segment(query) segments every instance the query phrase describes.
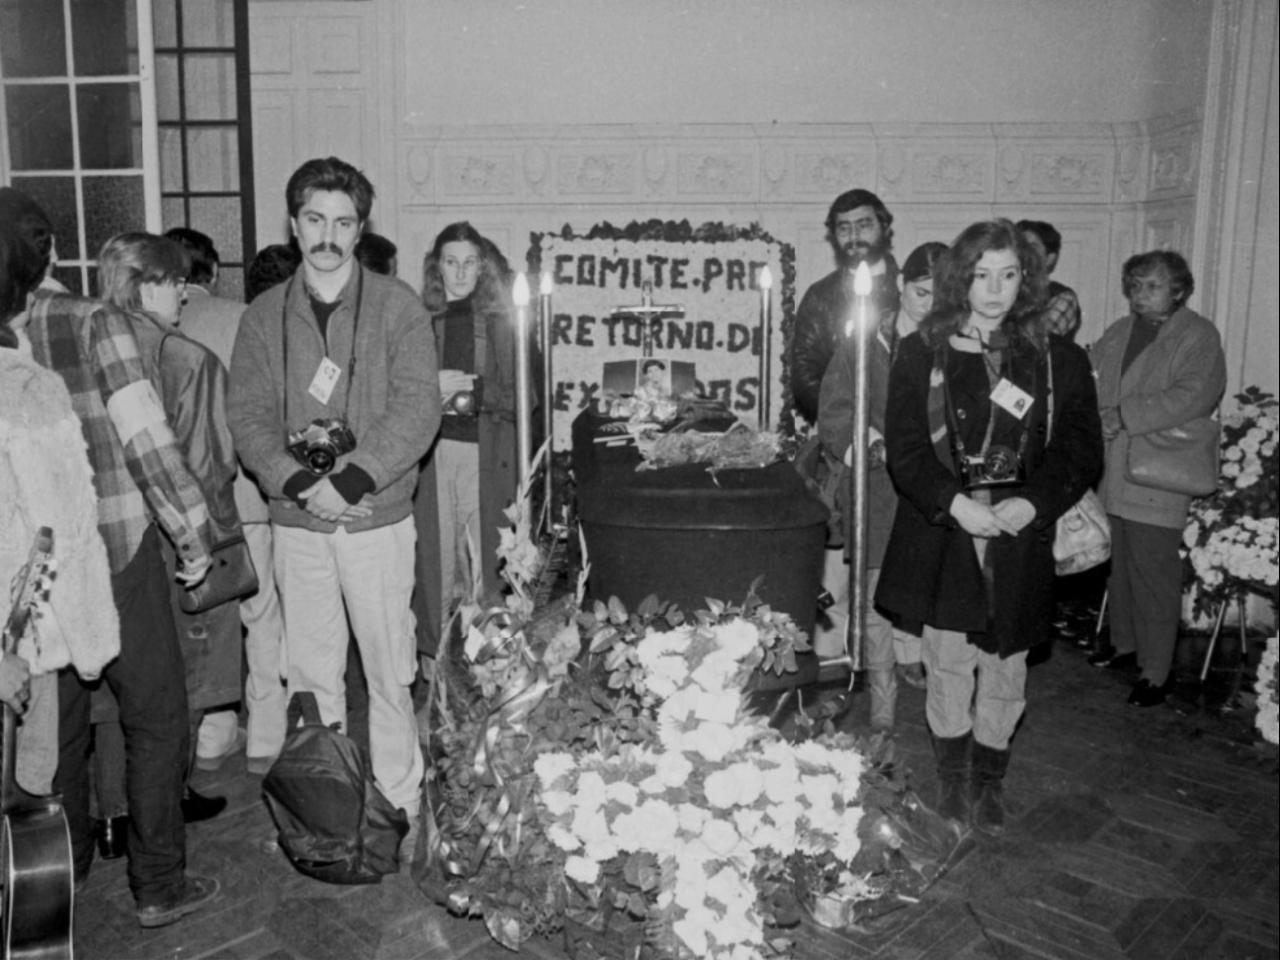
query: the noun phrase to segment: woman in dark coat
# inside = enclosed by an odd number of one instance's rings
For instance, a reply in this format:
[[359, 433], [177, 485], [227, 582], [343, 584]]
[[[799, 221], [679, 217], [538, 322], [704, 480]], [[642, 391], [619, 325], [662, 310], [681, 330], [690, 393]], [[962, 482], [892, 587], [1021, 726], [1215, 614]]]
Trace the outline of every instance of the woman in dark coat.
[[886, 427], [887, 463], [900, 498], [875, 601], [902, 620], [924, 623], [924, 657], [928, 675], [927, 715], [939, 768], [942, 814], [962, 820], [969, 814], [968, 781], [972, 772], [974, 826], [989, 832], [1001, 832], [1004, 820], [1001, 785], [1009, 758], [1009, 742], [1025, 706], [1026, 652], [1046, 636], [1051, 612], [1055, 521], [1097, 480], [1102, 464], [1101, 434], [1090, 364], [1082, 348], [1047, 332], [1041, 315], [1047, 279], [1039, 257], [1008, 220], [979, 222], [964, 230], [934, 268], [934, 306], [916, 333], [902, 341], [891, 376]]
[[[472, 596], [471, 570], [473, 565], [480, 570], [482, 597], [493, 602], [503, 590], [496, 555], [503, 512], [515, 498], [518, 475], [516, 432], [516, 331], [511, 294], [512, 273], [499, 249], [466, 221], [444, 227], [424, 261], [423, 301], [433, 320], [440, 367], [440, 384], [445, 414], [439, 436], [425, 462], [414, 504], [418, 535], [414, 604], [420, 654], [434, 658], [441, 629], [459, 600]], [[470, 557], [469, 549], [479, 549], [480, 557]]]

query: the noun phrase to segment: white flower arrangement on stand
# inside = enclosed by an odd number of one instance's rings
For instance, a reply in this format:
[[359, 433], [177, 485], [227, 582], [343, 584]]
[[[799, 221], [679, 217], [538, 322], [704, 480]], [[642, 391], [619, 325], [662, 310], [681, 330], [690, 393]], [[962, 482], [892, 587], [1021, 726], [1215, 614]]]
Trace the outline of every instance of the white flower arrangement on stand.
[[1277, 662], [1280, 657], [1280, 638], [1273, 636], [1268, 641], [1259, 666], [1255, 690], [1257, 695], [1258, 711], [1255, 722], [1257, 728], [1265, 739], [1274, 744], [1280, 744], [1280, 689], [1277, 678]]

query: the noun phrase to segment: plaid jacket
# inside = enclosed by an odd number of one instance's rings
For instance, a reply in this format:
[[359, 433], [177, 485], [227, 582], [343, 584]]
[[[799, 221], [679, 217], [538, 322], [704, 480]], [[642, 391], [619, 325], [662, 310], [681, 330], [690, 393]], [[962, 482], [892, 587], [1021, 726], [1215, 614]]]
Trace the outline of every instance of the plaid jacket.
[[87, 447], [99, 503], [98, 528], [106, 544], [112, 573], [120, 573], [134, 556], [149, 525], [157, 520], [185, 561], [208, 555], [208, 520], [205, 499], [183, 460], [159, 400], [143, 366], [137, 342], [126, 317], [106, 303], [68, 295], [40, 295], [33, 303], [27, 328], [35, 361], [61, 376], [71, 396]]

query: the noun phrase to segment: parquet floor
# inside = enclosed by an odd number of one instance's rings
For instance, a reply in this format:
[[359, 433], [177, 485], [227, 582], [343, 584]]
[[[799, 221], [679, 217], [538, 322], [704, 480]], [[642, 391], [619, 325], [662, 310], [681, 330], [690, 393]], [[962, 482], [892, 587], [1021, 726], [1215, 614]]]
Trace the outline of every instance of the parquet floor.
[[[1189, 707], [1128, 708], [1124, 677], [1086, 665], [1085, 652], [1061, 640], [1030, 673], [1028, 713], [1018, 735], [1006, 786], [1012, 826], [1001, 840], [983, 840], [921, 903], [885, 917], [865, 932], [847, 935], [807, 930], [801, 955], [806, 960], [865, 958], [917, 960], [1048, 958], [1055, 960], [1256, 960], [1280, 957], [1280, 810], [1276, 750], [1251, 734], [1251, 715]], [[230, 797], [230, 809], [214, 821], [188, 827], [190, 867], [221, 879], [222, 893], [207, 909], [169, 928], [144, 932], [135, 923], [122, 860], [96, 863], [76, 910], [76, 955], [83, 960], [213, 960], [505, 960], [512, 955], [490, 939], [481, 921], [454, 918], [425, 900], [406, 874], [371, 887], [336, 888], [303, 878], [263, 843], [271, 837], [270, 820], [259, 795], [261, 780], [245, 773], [243, 757], [234, 757], [217, 774], [198, 774], [197, 790]], [[905, 688], [900, 695], [898, 745], [923, 795], [931, 797], [934, 783], [921, 692]], [[561, 943], [534, 939], [521, 952], [539, 960], [565, 957]], [[1191, 637], [1181, 643], [1180, 661], [1188, 668], [1202, 639]]]

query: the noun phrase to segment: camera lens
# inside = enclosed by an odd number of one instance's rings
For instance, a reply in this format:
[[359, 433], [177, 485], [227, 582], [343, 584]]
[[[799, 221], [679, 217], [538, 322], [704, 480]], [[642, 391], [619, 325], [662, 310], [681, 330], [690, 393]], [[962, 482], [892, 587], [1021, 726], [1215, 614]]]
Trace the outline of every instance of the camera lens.
[[324, 475], [329, 473], [335, 465], [335, 457], [331, 449], [316, 446], [308, 450], [306, 454], [307, 463], [310, 470], [317, 475]]

